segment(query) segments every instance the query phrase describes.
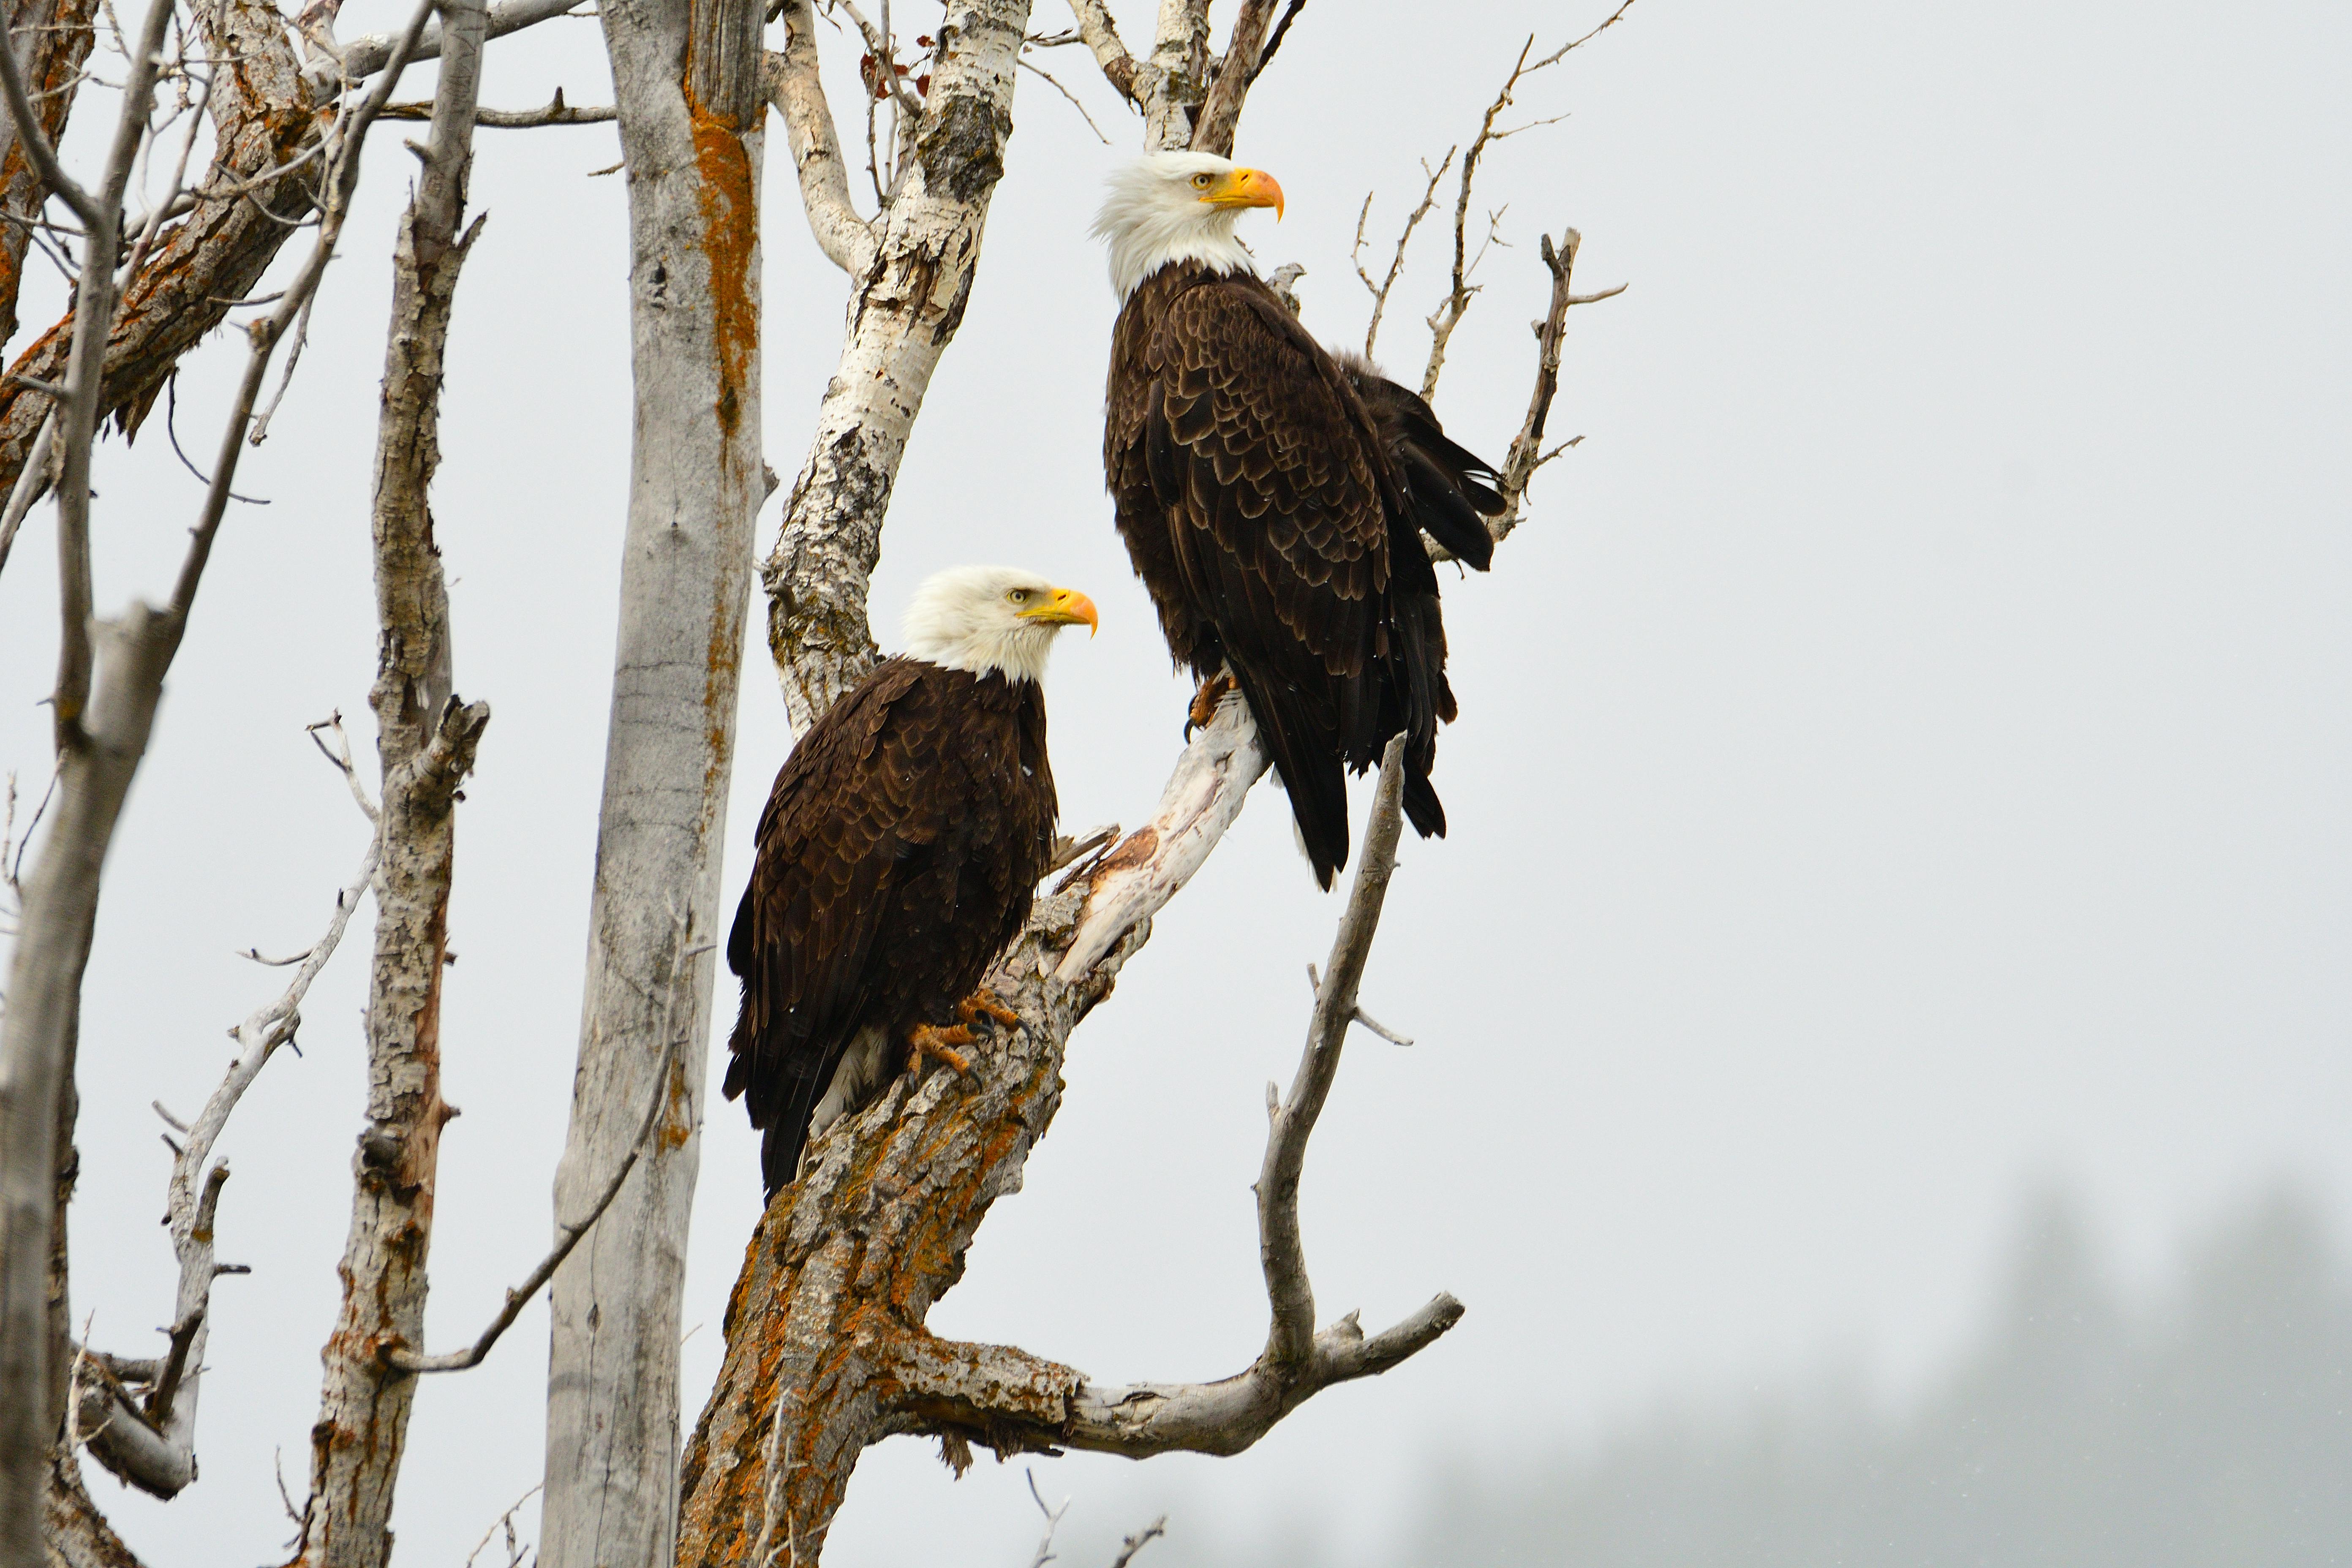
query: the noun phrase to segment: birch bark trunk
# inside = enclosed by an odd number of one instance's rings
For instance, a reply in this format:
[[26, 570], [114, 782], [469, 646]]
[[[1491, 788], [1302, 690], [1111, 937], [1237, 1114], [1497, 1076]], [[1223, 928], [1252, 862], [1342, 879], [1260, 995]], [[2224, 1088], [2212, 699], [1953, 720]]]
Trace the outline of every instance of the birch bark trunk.
[[[776, 546], [761, 568], [769, 605], [768, 637], [793, 726], [800, 733], [872, 667], [877, 655], [866, 616], [868, 578], [878, 558], [881, 528], [908, 437], [937, 365], [961, 322], [976, 276], [989, 201], [1003, 173], [1016, 63], [1031, 7], [1028, 0], [972, 0], [950, 5], [940, 26], [937, 62], [915, 137], [912, 166], [879, 216], [872, 261], [856, 276], [840, 363], [823, 397], [808, 458], [792, 489]], [[805, 167], [810, 152], [802, 126], [788, 116], [796, 163]], [[810, 25], [806, 0], [787, 8], [796, 31]]]
[[373, 526], [379, 616], [379, 671], [371, 695], [382, 755], [381, 849], [373, 887], [377, 915], [366, 1026], [369, 1058], [368, 1117], [355, 1160], [352, 1218], [341, 1268], [345, 1296], [328, 1343], [320, 1413], [313, 1426], [310, 1489], [295, 1563], [299, 1568], [381, 1568], [391, 1554], [389, 1522], [415, 1392], [415, 1378], [387, 1364], [386, 1350], [421, 1345], [440, 1131], [455, 1112], [440, 1097], [440, 1009], [454, 857], [455, 798], [489, 716], [488, 705], [455, 701], [446, 592], [427, 498], [437, 458], [437, 406], [451, 309], [460, 269], [479, 225], [460, 238], [487, 12], [485, 0], [442, 0], [445, 50], [423, 171], [395, 245], [394, 298], [380, 415]]
[[759, 0], [610, 0], [601, 9], [613, 70], [629, 195], [635, 424], [615, 671], [572, 1120], [553, 1193], [558, 1221], [584, 1214], [633, 1144], [664, 1061], [672, 1080], [663, 1127], [609, 1212], [553, 1278], [545, 1487], [540, 1561], [550, 1568], [648, 1568], [669, 1560], [675, 1532], [679, 1425], [679, 1320], [717, 945], [724, 940], [718, 881], [756, 511], [768, 491], [760, 446], [758, 189], [762, 147]]

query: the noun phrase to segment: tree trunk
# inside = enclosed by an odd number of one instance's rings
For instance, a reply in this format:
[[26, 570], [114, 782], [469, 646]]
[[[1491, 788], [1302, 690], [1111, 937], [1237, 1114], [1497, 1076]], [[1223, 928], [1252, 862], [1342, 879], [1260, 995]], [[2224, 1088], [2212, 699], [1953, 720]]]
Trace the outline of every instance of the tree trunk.
[[[1031, 7], [1027, 0], [976, 0], [951, 8], [940, 26], [940, 51], [917, 133], [913, 166], [881, 216], [875, 263], [854, 281], [846, 339], [822, 402], [807, 462], [792, 489], [778, 542], [761, 572], [770, 600], [768, 637], [794, 731], [804, 730], [873, 665], [877, 653], [866, 614], [867, 580], [877, 559], [883, 521], [911, 427], [941, 355], [960, 326], [976, 278], [989, 200], [1003, 172], [1018, 53]], [[809, 25], [805, 4], [788, 7], [795, 29]]]
[[437, 454], [437, 407], [454, 290], [476, 228], [460, 237], [487, 7], [483, 0], [443, 0], [444, 55], [424, 169], [395, 242], [394, 298], [380, 415], [373, 524], [379, 617], [379, 671], [371, 695], [382, 758], [381, 850], [373, 888], [377, 914], [366, 1026], [369, 1056], [368, 1117], [355, 1158], [352, 1218], [341, 1267], [344, 1299], [327, 1347], [320, 1415], [312, 1429], [310, 1488], [296, 1563], [305, 1568], [381, 1568], [391, 1554], [390, 1518], [415, 1386], [415, 1376], [387, 1364], [386, 1350], [422, 1347], [439, 1135], [454, 1111], [440, 1097], [439, 1014], [454, 856], [455, 799], [489, 713], [454, 700], [446, 592], [427, 499]]
[[679, 1321], [716, 951], [725, 933], [718, 885], [756, 511], [769, 488], [760, 447], [758, 189], [762, 140], [758, 0], [609, 0], [603, 9], [629, 187], [635, 425], [617, 651], [572, 1119], [553, 1194], [558, 1221], [584, 1213], [634, 1142], [666, 1054], [672, 1079], [663, 1128], [612, 1207], [553, 1279], [545, 1489], [540, 1561], [550, 1568], [648, 1568], [669, 1560], [675, 1531], [679, 1423]]

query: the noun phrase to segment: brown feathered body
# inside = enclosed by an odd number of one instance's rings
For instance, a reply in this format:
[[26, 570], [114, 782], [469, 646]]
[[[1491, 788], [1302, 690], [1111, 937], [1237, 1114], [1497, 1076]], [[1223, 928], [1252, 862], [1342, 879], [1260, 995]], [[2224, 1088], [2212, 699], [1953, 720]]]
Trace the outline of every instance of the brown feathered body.
[[755, 865], [730, 932], [727, 959], [743, 985], [723, 1092], [745, 1098], [752, 1124], [762, 1131], [762, 1176], [770, 1194], [793, 1179], [813, 1115], [845, 1064], [866, 1073], [841, 1110], [875, 1099], [905, 1060], [907, 1032], [918, 1024], [945, 1025], [1025, 920], [1052, 854], [1057, 804], [1047, 756], [1045, 703], [1039, 685], [901, 658], [886, 660], [808, 730], [780, 771], [758, 827]]
[[1430, 781], [1437, 723], [1455, 717], [1435, 571], [1419, 536], [1424, 530], [1463, 561], [1484, 570], [1493, 545], [1480, 515], [1501, 511], [1490, 466], [1449, 440], [1425, 402], [1359, 360], [1344, 361], [1323, 349], [1260, 279], [1179, 260], [1152, 272], [1125, 300], [1115, 328], [1107, 400], [1105, 466], [1118, 525], [1135, 569], [1150, 591], [1173, 656], [1204, 679], [1229, 665], [1287, 790], [1300, 836], [1319, 883], [1328, 888], [1349, 849], [1344, 773], [1376, 766], [1391, 736], [1406, 734], [1406, 812], [1423, 836], [1444, 833], [1444, 810]]

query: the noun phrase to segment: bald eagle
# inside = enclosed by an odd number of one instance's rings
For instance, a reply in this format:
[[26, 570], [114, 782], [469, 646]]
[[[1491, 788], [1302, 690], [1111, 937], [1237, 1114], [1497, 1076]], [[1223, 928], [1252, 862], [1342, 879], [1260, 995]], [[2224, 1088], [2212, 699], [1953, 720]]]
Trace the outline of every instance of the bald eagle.
[[742, 992], [723, 1093], [745, 1099], [752, 1125], [762, 1131], [762, 1177], [769, 1195], [793, 1179], [805, 1139], [877, 1097], [891, 1078], [929, 1053], [961, 1069], [979, 1012], [1015, 1022], [1001, 1002], [975, 990], [989, 963], [1021, 928], [1052, 856], [1057, 805], [1046, 749], [1046, 720], [1040, 683], [1054, 636], [1064, 626], [1098, 621], [1089, 598], [1021, 570], [982, 566], [944, 571], [921, 584], [906, 620], [907, 654], [884, 661], [803, 734], [780, 771], [758, 826], [756, 858], [726, 949]]
[[1229, 668], [1286, 788], [1301, 841], [1319, 883], [1328, 889], [1349, 848], [1344, 772], [1375, 766], [1390, 736], [1406, 734], [1406, 813], [1423, 837], [1444, 833], [1444, 811], [1430, 782], [1437, 722], [1455, 717], [1435, 573], [1419, 537], [1423, 532], [1480, 571], [1491, 563], [1492, 541], [1483, 519], [1504, 510], [1491, 466], [1449, 439], [1426, 403], [1361, 360], [1327, 353], [1257, 276], [1233, 228], [1244, 210], [1284, 205], [1273, 177], [1202, 153], [1150, 154], [1117, 174], [1093, 231], [1108, 244], [1112, 282], [1120, 299], [1108, 376], [1104, 457], [1118, 528], [1158, 613], [1173, 657], [1203, 681], [1192, 717], [1205, 722]]

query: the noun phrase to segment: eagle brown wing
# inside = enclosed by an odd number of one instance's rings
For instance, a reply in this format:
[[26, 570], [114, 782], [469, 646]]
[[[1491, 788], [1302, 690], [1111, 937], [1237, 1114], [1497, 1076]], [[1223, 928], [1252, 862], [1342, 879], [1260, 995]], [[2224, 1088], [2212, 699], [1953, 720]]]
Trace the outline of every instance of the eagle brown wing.
[[[924, 879], [950, 804], [938, 788], [933, 762], [946, 717], [919, 663], [891, 659], [837, 702], [805, 736], [781, 769], [758, 827], [756, 859], [728, 942], [729, 965], [742, 980], [742, 1005], [728, 1046], [732, 1056], [723, 1087], [728, 1099], [747, 1095], [751, 1122], [768, 1134], [762, 1154], [781, 1153], [785, 1181], [815, 1104], [890, 975], [876, 943], [895, 910], [901, 885]], [[772, 1189], [780, 1184], [773, 1157], [764, 1159]]]
[[1177, 575], [1214, 627], [1219, 649], [1233, 668], [1281, 772], [1318, 879], [1327, 883], [1346, 857], [1349, 837], [1343, 767], [1377, 762], [1388, 674], [1391, 518], [1402, 507], [1368, 415], [1332, 360], [1255, 278], [1204, 279], [1171, 300], [1151, 347], [1142, 445]]

